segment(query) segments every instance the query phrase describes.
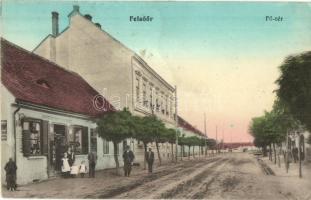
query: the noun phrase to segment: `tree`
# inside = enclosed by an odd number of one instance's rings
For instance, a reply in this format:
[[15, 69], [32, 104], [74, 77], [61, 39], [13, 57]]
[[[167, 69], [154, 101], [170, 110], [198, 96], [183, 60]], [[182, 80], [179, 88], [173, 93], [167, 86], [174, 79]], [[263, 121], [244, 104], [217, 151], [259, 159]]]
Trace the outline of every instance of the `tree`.
[[102, 138], [113, 142], [114, 150], [114, 158], [116, 165], [116, 171], [118, 175], [119, 164], [118, 155], [118, 144], [124, 140], [132, 136], [132, 134], [133, 122], [131, 113], [127, 110], [125, 109], [122, 111], [112, 112], [104, 115], [96, 121], [97, 125], [97, 129], [98, 135]]
[[159, 165], [161, 165], [162, 161], [161, 156], [159, 149], [159, 143], [163, 143], [162, 142], [164, 139], [162, 133], [165, 133], [166, 129], [164, 123], [160, 120], [154, 115], [150, 115], [152, 116], [148, 116], [144, 117], [144, 120], [146, 128], [146, 134], [150, 135], [150, 136], [156, 144], [157, 153], [159, 161]]
[[161, 134], [164, 134], [166, 139], [167, 139], [167, 143], [168, 141], [171, 145], [171, 157], [173, 162], [174, 160], [174, 149], [173, 145], [175, 144], [176, 140], [176, 130], [171, 128], [167, 129], [166, 130], [164, 133]]
[[284, 102], [295, 119], [298, 119], [310, 132], [311, 130], [311, 75], [311, 51], [294, 56], [288, 56], [280, 67], [281, 74], [276, 82], [279, 86], [277, 92], [277, 96]]

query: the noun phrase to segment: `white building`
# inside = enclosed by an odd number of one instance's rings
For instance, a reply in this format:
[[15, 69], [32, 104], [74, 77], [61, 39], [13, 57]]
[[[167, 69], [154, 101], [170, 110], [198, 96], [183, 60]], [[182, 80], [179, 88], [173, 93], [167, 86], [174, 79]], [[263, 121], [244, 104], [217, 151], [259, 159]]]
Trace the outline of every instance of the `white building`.
[[[126, 106], [132, 114], [142, 116], [149, 115], [153, 113], [164, 122], [169, 129], [175, 127], [175, 89], [168, 83], [157, 73], [138, 55], [102, 29], [100, 23], [93, 23], [90, 15], [82, 15], [79, 10], [79, 6], [73, 6], [73, 11], [68, 15], [69, 21], [69, 25], [60, 34], [58, 30], [58, 12], [52, 12], [52, 33], [47, 36], [34, 50], [35, 53], [65, 68], [76, 72], [82, 76], [87, 82], [109, 100], [113, 104], [116, 109], [122, 109]], [[130, 141], [130, 143], [137, 156], [137, 160], [142, 160], [143, 156], [143, 148], [139, 141]], [[203, 135], [197, 130], [190, 130], [185, 132], [187, 137], [189, 133]], [[162, 148], [161, 151], [166, 151], [167, 148]], [[169, 157], [173, 156], [168, 154]]]
[[[98, 94], [92, 87], [77, 74], [64, 69], [45, 59], [23, 49], [1, 38], [1, 51], [2, 55], [1, 70], [1, 169], [2, 184], [5, 180], [5, 175], [4, 166], [10, 157], [16, 161], [18, 167], [17, 174], [17, 180], [18, 184], [22, 184], [44, 179], [59, 174], [60, 170], [60, 160], [65, 148], [65, 144], [74, 146], [76, 157], [75, 165], [78, 165], [83, 160], [87, 161], [87, 155], [91, 150], [96, 151], [98, 156], [97, 169], [101, 169], [115, 167], [114, 162], [112, 144], [109, 149], [108, 142], [97, 137], [95, 131], [96, 125], [91, 118], [107, 113], [105, 112], [115, 110], [107, 101], [99, 102], [94, 102], [99, 105], [104, 105], [107, 111], [99, 111], [94, 108], [93, 103], [93, 97]], [[120, 152], [122, 152], [122, 145], [120, 145]]]

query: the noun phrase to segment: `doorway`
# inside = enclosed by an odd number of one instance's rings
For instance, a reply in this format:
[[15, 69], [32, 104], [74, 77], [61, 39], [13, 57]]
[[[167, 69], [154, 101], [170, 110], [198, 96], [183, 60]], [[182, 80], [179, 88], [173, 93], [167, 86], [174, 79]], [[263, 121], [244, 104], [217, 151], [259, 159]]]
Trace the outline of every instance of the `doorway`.
[[65, 125], [55, 124], [53, 126], [54, 131], [53, 136], [54, 134], [53, 140], [50, 141], [50, 168], [53, 173], [54, 171], [54, 174], [57, 174], [61, 172], [62, 161], [63, 155], [66, 151], [67, 150], [66, 147], [67, 142], [66, 135], [66, 127]]

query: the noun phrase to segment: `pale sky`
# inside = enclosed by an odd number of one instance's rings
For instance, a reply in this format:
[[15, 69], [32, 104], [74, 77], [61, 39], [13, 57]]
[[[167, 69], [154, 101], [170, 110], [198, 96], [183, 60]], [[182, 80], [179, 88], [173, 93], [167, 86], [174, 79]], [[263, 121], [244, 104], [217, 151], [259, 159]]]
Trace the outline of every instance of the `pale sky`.
[[[286, 56], [310, 50], [311, 44], [311, 3], [276, 3], [206, 2], [78, 2], [82, 14], [92, 14], [94, 22], [100, 22], [102, 28], [124, 44], [138, 53], [145, 49], [147, 53], [145, 59], [154, 69], [172, 85], [178, 85], [179, 114], [188, 121], [203, 131], [204, 124], [203, 117], [205, 111], [207, 119], [207, 133], [209, 137], [215, 138], [216, 126], [218, 127], [218, 139], [224, 138], [225, 142], [236, 141], [251, 141], [252, 137], [248, 133], [248, 126], [252, 117], [262, 115], [264, 110], [270, 110], [276, 95], [272, 94], [276, 87], [274, 82], [279, 76], [278, 67]], [[31, 1], [27, 3], [17, 1], [9, 2], [5, 0], [2, 4], [2, 35], [10, 41], [29, 50], [33, 50], [36, 45], [47, 35], [51, 32], [51, 11], [57, 11], [60, 15], [60, 31], [68, 25], [67, 15], [72, 9], [73, 2], [41, 2]], [[150, 16], [155, 19], [151, 22], [129, 22], [129, 16]], [[283, 17], [282, 21], [266, 21], [266, 16]]]

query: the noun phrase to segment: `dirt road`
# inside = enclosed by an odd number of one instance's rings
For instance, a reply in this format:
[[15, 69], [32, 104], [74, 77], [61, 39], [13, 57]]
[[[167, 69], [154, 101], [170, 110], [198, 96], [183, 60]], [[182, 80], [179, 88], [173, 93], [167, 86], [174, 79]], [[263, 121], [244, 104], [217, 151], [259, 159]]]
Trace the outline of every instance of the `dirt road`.
[[134, 199], [142, 198], [147, 199], [170, 198], [179, 199], [183, 198], [190, 199], [297, 199], [296, 196], [284, 189], [279, 178], [267, 173], [253, 155], [245, 153], [232, 153], [230, 154], [220, 155], [213, 157], [182, 161], [177, 164], [169, 164], [156, 168], [155, 172], [150, 175], [144, 170], [137, 168], [133, 171], [133, 175], [129, 178], [112, 175], [111, 171], [100, 172], [95, 179], [86, 178], [60, 179], [50, 180], [42, 183], [32, 184], [20, 187], [20, 191], [2, 193], [6, 197], [26, 197], [49, 198], [101, 198]]
[[189, 199], [263, 199], [282, 199], [287, 198], [287, 194], [281, 192], [277, 183], [273, 182], [273, 177], [266, 175], [255, 159], [246, 154], [229, 154], [202, 162], [196, 163], [190, 166], [184, 166], [182, 169], [178, 168], [175, 173], [168, 174], [168, 175], [159, 177], [153, 181], [147, 182], [140, 186], [118, 194], [108, 198], [141, 198], [148, 199], [169, 198], [180, 199], [184, 198]]

